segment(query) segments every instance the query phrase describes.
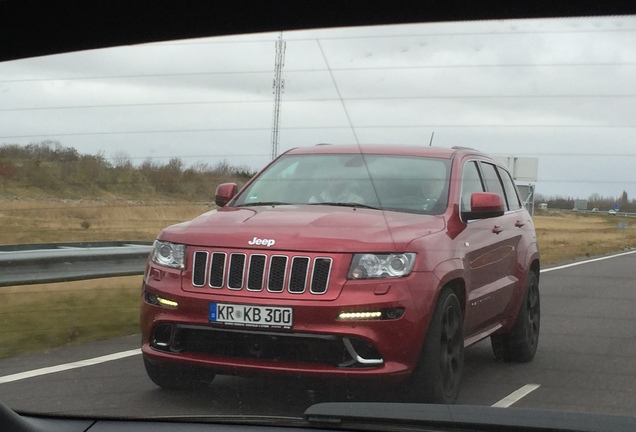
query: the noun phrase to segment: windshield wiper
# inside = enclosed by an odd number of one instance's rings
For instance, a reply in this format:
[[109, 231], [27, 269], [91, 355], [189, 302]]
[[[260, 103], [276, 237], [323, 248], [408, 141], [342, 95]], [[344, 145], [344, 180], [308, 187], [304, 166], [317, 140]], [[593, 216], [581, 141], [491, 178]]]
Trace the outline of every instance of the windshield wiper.
[[246, 203], [235, 207], [242, 207], [261, 206], [265, 206], [286, 205], [291, 205], [291, 203], [275, 201], [269, 201], [267, 202], [262, 202]]
[[309, 205], [319, 205], [338, 206], [343, 207], [364, 208], [377, 210], [381, 210], [381, 208], [368, 205], [359, 203], [351, 202], [318, 202], [316, 203], [309, 203]]

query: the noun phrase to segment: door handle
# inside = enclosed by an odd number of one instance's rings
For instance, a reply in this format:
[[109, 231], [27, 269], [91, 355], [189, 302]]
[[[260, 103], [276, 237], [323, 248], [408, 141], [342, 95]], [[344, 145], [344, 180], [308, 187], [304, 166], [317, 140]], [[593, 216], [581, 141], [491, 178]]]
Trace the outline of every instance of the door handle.
[[492, 230], [493, 233], [498, 234], [502, 232], [503, 230], [504, 229], [500, 226], [494, 226], [494, 228]]
[[519, 228], [525, 225], [523, 221], [519, 220], [517, 220], [515, 224], [516, 225], [514, 226]]

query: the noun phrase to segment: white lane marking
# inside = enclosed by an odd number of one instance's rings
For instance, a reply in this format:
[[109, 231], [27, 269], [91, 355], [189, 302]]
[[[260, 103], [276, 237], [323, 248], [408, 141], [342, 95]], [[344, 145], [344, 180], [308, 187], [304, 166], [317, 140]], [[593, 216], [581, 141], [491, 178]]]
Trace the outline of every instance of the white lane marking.
[[545, 269], [543, 269], [539, 272], [543, 273], [563, 269], [580, 265], [595, 262], [609, 259], [619, 257], [636, 253], [636, 250], [633, 251], [625, 252], [613, 255], [596, 258], [564, 265], [559, 266]]
[[135, 349], [133, 350], [125, 351], [84, 360], [48, 367], [33, 370], [0, 377], [0, 384], [18, 381], [30, 378], [53, 373], [89, 366], [141, 354], [141, 349]]
[[541, 386], [537, 384], [527, 384], [499, 401], [492, 405], [492, 407], [506, 408], [510, 406], [518, 401]]

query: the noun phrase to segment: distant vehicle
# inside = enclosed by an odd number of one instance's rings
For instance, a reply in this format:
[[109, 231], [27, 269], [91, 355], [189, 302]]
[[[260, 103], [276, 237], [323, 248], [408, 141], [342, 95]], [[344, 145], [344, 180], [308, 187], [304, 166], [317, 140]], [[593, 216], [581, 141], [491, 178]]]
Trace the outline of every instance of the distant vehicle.
[[592, 211], [594, 212], [598, 212], [599, 210], [599, 208], [593, 208]]
[[610, 209], [607, 213], [610, 215], [617, 215], [617, 214], [616, 210], [612, 209]]
[[162, 388], [206, 387], [216, 374], [259, 375], [283, 374], [347, 379], [364, 378], [406, 379], [413, 400], [443, 403], [455, 403], [463, 368], [463, 348], [490, 336], [495, 356], [505, 361], [529, 362], [536, 352], [539, 334], [539, 258], [532, 219], [521, 203], [510, 174], [492, 158], [473, 150], [418, 147], [321, 145], [290, 150], [271, 163], [239, 192], [236, 184], [223, 184], [217, 188], [216, 203], [220, 207], [191, 221], [164, 229], [155, 243], [144, 279], [141, 317], [144, 361], [149, 377]]

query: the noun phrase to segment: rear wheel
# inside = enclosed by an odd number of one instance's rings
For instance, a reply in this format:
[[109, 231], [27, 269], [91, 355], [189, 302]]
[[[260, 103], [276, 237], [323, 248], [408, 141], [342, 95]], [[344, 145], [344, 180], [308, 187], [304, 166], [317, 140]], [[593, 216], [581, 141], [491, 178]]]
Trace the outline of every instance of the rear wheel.
[[207, 369], [187, 367], [165, 363], [157, 363], [150, 360], [144, 356], [144, 365], [149, 378], [157, 385], [163, 388], [170, 389], [203, 389], [208, 387], [215, 377], [215, 374]]
[[456, 294], [449, 288], [444, 288], [440, 294], [429, 328], [422, 352], [410, 383], [412, 399], [418, 402], [447, 404], [454, 403], [458, 396], [464, 361], [463, 316], [460, 303]]
[[535, 355], [538, 344], [540, 327], [540, 299], [538, 281], [538, 277], [535, 271], [530, 271], [528, 277], [523, 301], [514, 325], [510, 332], [502, 334], [496, 334], [491, 336], [491, 343], [495, 357], [508, 362], [518, 362], [522, 363], [531, 361]]

